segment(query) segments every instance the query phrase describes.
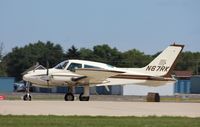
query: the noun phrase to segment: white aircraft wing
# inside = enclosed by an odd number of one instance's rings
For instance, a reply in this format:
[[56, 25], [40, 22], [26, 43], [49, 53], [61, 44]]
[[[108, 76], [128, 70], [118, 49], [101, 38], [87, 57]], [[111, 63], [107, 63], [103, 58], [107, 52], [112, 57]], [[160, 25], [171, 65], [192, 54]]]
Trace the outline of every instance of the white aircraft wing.
[[106, 80], [106, 79], [112, 76], [114, 76], [125, 72], [120, 71], [116, 71], [110, 70], [100, 69], [82, 68], [80, 69], [76, 69], [75, 72], [77, 74], [82, 75], [82, 77], [74, 79], [74, 81], [77, 81], [79, 83], [83, 83], [83, 84], [87, 83], [92, 84], [99, 84], [108, 82]]

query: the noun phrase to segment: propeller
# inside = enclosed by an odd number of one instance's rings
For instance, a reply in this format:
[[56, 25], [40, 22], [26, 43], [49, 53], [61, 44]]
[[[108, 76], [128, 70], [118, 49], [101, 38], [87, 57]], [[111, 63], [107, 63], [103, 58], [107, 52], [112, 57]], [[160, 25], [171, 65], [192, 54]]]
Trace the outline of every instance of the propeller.
[[47, 78], [46, 82], [47, 81], [48, 92], [50, 93], [50, 90], [49, 87], [50, 89], [49, 84], [49, 79], [50, 81], [49, 72], [49, 63], [47, 59], [46, 64], [47, 73], [46, 71]]
[[46, 63], [47, 73], [45, 74], [49, 75], [49, 62], [47, 60]]

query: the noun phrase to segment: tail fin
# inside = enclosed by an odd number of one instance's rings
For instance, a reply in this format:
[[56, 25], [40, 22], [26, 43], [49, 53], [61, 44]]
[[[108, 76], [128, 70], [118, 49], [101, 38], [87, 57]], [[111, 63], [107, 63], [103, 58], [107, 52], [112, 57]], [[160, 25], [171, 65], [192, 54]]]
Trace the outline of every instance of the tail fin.
[[158, 55], [153, 61], [143, 68], [141, 69], [146, 72], [143, 72], [149, 75], [156, 76], [171, 77], [171, 70], [172, 72], [177, 62], [177, 59], [180, 54], [182, 51], [184, 47], [184, 45], [180, 45], [175, 44], [168, 46], [165, 50]]

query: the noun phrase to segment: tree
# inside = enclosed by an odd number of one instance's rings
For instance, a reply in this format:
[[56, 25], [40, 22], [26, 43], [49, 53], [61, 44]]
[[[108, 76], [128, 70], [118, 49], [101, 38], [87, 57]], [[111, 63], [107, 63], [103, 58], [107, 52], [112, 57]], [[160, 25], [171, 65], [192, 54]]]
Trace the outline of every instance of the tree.
[[96, 61], [101, 62], [103, 62], [114, 66], [118, 66], [118, 65], [121, 61], [121, 52], [119, 52], [116, 48], [112, 48], [107, 45], [108, 44], [104, 44], [102, 45], [98, 45], [93, 47], [93, 52], [96, 58]]
[[79, 59], [80, 57], [80, 53], [77, 48], [73, 45], [72, 46], [72, 47], [68, 49], [67, 53], [66, 54], [66, 58], [69, 59]]
[[152, 57], [148, 55], [146, 55], [142, 52], [140, 52], [140, 51], [136, 49], [134, 49], [124, 52], [122, 58], [123, 56], [123, 67], [143, 67], [147, 65], [152, 59]]
[[[153, 55], [147, 55], [137, 49], [133, 49], [123, 52], [117, 51], [119, 50], [115, 48], [111, 48], [108, 44], [98, 45], [94, 46], [93, 49], [81, 48], [80, 50], [73, 46], [67, 50], [67, 51], [64, 55], [62, 47], [58, 44], [55, 44], [49, 41], [45, 43], [41, 41], [36, 42], [28, 44], [23, 47], [14, 47], [11, 52], [4, 56], [2, 54], [3, 48], [3, 44], [0, 44], [0, 59], [3, 56], [2, 62], [0, 64], [0, 76], [4, 76], [6, 75], [16, 77], [17, 81], [21, 79], [21, 73], [23, 72], [37, 62], [38, 62], [44, 66], [46, 66], [47, 60], [49, 61], [49, 68], [54, 66], [65, 59], [80, 59], [101, 62], [106, 63], [114, 66], [127, 68], [130, 67], [144, 67], [156, 57], [161, 53], [159, 52]], [[200, 70], [200, 52], [183, 52], [181, 55], [175, 70], [193, 70], [194, 74], [198, 74]]]
[[200, 70], [199, 71], [200, 57], [200, 52], [195, 52], [185, 51], [187, 52], [182, 52], [179, 58], [176, 68], [178, 70], [189, 70], [193, 71], [194, 74], [198, 74]]
[[3, 43], [0, 43], [0, 76], [6, 76], [6, 66], [4, 62], [2, 61], [3, 57]]
[[80, 59], [85, 60], [96, 61], [96, 58], [92, 50], [91, 49], [81, 48], [79, 52], [80, 54]]
[[3, 55], [3, 43], [0, 43], [0, 63], [2, 61]]
[[7, 69], [6, 69], [8, 76], [11, 76], [16, 77], [17, 81], [21, 79], [21, 73], [33, 65], [37, 62], [38, 62], [44, 66], [46, 66], [47, 61], [49, 61], [49, 66], [51, 67], [63, 60], [63, 51], [61, 46], [57, 44], [58, 45], [53, 45], [55, 44], [49, 41], [45, 43], [41, 41], [39, 41], [36, 43], [30, 44], [20, 48], [16, 47], [11, 50], [13, 51], [9, 53], [4, 57], [3, 62], [4, 60], [7, 66]]

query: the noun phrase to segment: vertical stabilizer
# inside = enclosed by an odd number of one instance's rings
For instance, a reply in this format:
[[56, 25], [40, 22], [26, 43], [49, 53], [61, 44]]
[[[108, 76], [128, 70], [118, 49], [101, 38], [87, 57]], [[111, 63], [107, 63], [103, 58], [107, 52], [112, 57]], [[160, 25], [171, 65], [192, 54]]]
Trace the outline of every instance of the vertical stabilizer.
[[165, 50], [158, 55], [153, 61], [143, 68], [142, 67], [142, 71], [144, 71], [144, 73], [149, 75], [156, 76], [171, 77], [171, 70], [172, 72], [177, 62], [177, 59], [184, 47], [184, 45], [173, 44], [173, 45], [168, 46]]

